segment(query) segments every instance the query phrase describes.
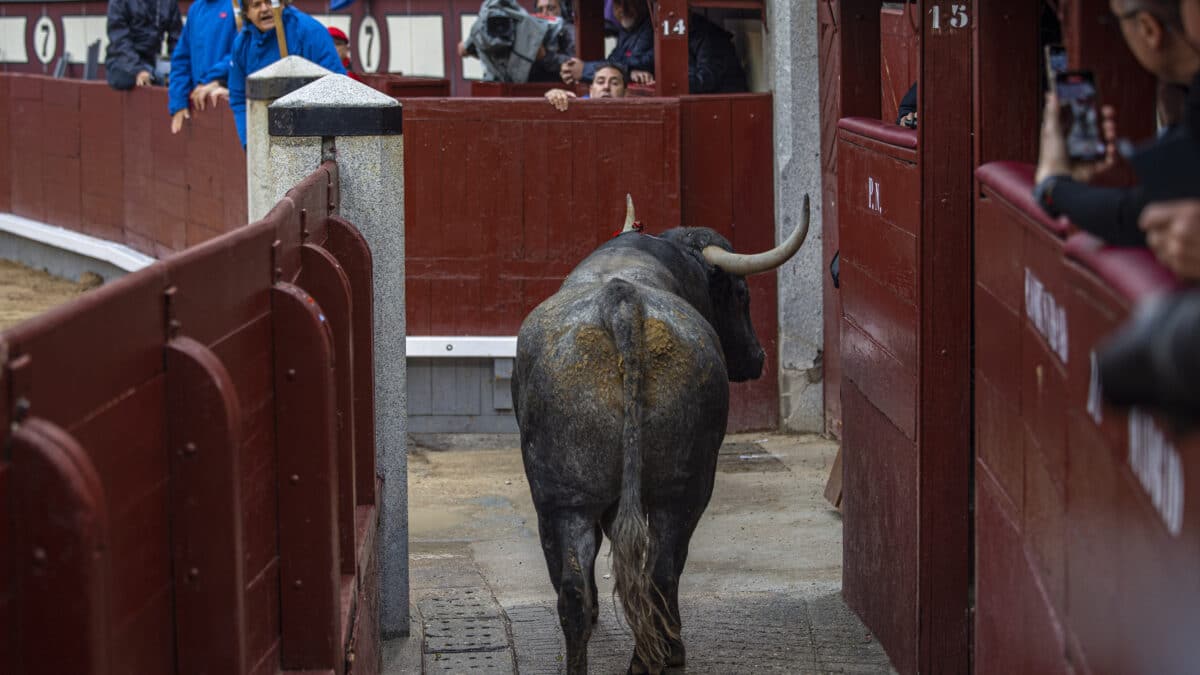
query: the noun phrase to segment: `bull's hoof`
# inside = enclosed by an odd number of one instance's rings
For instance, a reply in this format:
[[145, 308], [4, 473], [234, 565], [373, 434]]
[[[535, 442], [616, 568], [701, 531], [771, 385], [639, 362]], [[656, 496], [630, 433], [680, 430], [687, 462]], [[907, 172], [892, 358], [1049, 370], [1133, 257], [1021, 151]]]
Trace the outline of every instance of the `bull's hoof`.
[[627, 675], [659, 675], [664, 671], [661, 666], [655, 667], [647, 665], [635, 656], [631, 661], [630, 665], [627, 671]]
[[684, 645], [680, 642], [672, 641], [670, 645], [670, 651], [667, 660], [667, 667], [671, 668], [682, 667], [686, 664], [686, 655]]

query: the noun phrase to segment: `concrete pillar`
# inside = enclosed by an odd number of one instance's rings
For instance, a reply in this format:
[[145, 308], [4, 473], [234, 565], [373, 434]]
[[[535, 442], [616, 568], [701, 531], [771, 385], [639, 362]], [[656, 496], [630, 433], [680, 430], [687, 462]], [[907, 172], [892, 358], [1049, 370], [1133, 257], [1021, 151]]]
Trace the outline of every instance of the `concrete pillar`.
[[[277, 99], [332, 72], [299, 56], [288, 56], [248, 76], [246, 82], [247, 182], [248, 222], [254, 222], [262, 218], [279, 199], [271, 188], [271, 171], [267, 127], [267, 107]], [[304, 175], [312, 171], [310, 164]]]
[[[376, 437], [376, 471], [385, 480], [380, 498], [380, 528], [377, 535], [381, 594], [381, 629], [385, 639], [409, 635], [408, 527], [407, 518], [407, 426], [403, 145], [401, 126], [402, 108], [396, 100], [347, 77], [330, 74], [277, 100], [269, 106], [270, 160], [280, 183], [292, 184], [316, 168], [324, 152], [337, 158], [340, 186], [340, 215], [357, 227], [367, 241], [373, 256]], [[279, 166], [289, 162], [305, 163], [303, 167]]]
[[821, 148], [818, 57], [819, 43], [817, 16], [818, 3], [767, 0], [767, 14], [772, 22], [764, 40], [774, 108], [775, 179], [777, 242], [789, 234], [800, 220], [804, 195], [811, 196], [811, 217], [809, 234], [801, 251], [778, 271], [778, 309], [781, 424], [787, 431], [824, 432], [822, 275], [826, 273], [822, 259]]

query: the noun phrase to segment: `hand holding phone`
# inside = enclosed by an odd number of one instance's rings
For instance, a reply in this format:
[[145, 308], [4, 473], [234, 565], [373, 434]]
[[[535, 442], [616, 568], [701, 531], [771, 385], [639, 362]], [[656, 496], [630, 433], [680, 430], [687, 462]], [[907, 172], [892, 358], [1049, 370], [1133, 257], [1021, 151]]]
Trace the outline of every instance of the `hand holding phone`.
[[1115, 160], [1116, 133], [1114, 112], [1111, 106], [1105, 106], [1100, 114], [1096, 108], [1096, 88], [1091, 74], [1083, 71], [1068, 71], [1055, 76], [1055, 92], [1047, 93], [1042, 123], [1038, 162], [1035, 179], [1039, 182], [1050, 176], [1071, 176], [1078, 181], [1087, 182], [1096, 174], [1109, 168]]
[[1055, 75], [1055, 93], [1058, 103], [1058, 119], [1065, 138], [1067, 156], [1074, 161], [1096, 161], [1104, 158], [1108, 151], [1101, 132], [1101, 118], [1096, 104], [1097, 94], [1093, 76], [1089, 71], [1065, 71]]

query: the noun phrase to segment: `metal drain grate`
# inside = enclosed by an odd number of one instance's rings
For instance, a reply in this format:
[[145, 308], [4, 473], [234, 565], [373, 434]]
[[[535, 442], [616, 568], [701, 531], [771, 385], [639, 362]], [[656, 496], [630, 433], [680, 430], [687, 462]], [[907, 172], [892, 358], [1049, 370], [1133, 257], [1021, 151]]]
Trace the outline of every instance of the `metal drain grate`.
[[761, 446], [755, 443], [726, 443], [721, 447], [718, 457], [718, 471], [729, 473], [790, 471], [777, 457], [768, 452]]
[[504, 649], [509, 645], [503, 621], [499, 617], [491, 618], [458, 618], [441, 616], [425, 619], [425, 653], [482, 651]]
[[491, 675], [508, 675], [512, 673], [513, 669], [511, 652], [507, 649], [502, 651], [484, 652], [448, 653], [426, 654], [424, 658], [424, 673], [477, 673]]
[[426, 617], [446, 618], [499, 617], [499, 607], [485, 588], [445, 588], [434, 591], [419, 601], [419, 608], [422, 615]]

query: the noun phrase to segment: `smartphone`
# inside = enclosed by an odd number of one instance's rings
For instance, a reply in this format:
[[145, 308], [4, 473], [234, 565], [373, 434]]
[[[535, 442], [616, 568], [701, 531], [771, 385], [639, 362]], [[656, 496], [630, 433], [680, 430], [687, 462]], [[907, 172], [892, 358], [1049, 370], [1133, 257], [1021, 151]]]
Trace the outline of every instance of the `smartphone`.
[[1048, 44], [1044, 46], [1044, 59], [1048, 86], [1052, 88], [1055, 86], [1055, 78], [1058, 73], [1066, 72], [1068, 69], [1068, 59], [1066, 49], [1060, 44]]
[[1090, 71], [1065, 71], [1056, 74], [1054, 80], [1059, 107], [1059, 115], [1060, 127], [1064, 130], [1068, 156], [1074, 161], [1093, 161], [1101, 159], [1105, 156], [1106, 150], [1101, 131], [1101, 121], [1097, 105], [1097, 92], [1093, 76]]

